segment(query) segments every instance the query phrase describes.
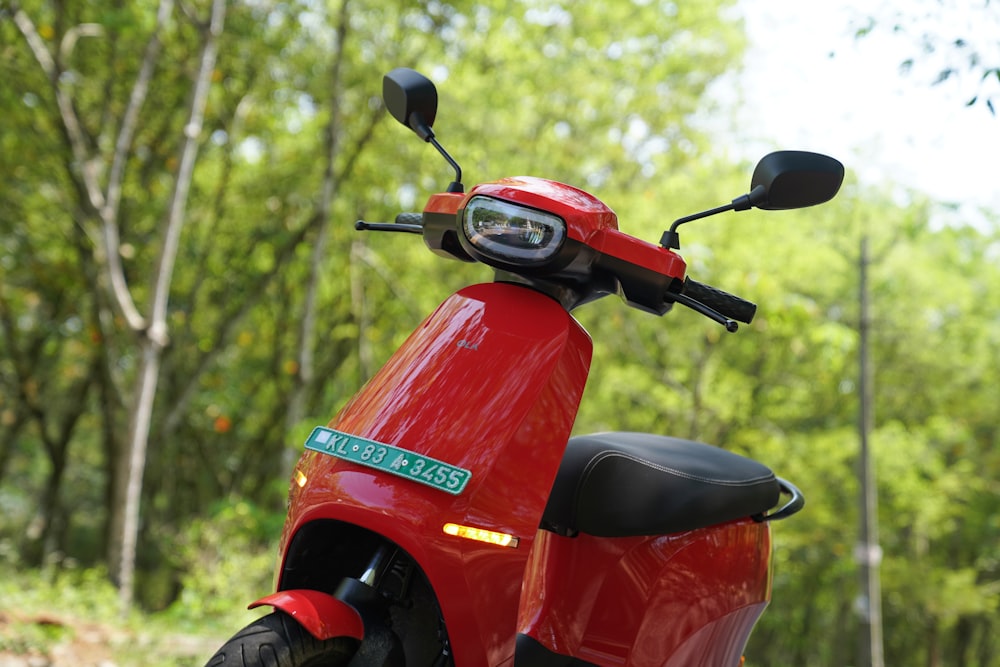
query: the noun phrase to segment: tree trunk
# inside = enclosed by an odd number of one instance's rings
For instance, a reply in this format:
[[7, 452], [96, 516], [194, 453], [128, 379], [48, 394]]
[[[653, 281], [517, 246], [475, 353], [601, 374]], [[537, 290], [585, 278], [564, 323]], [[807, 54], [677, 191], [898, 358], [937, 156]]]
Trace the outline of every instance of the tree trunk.
[[927, 649], [926, 663], [927, 667], [941, 667], [938, 625], [937, 621], [932, 619], [926, 635]]
[[[285, 425], [286, 434], [305, 418], [307, 409], [306, 402], [314, 377], [314, 347], [316, 343], [316, 302], [322, 266], [326, 257], [326, 247], [329, 235], [330, 210], [338, 188], [338, 178], [335, 172], [335, 164], [339, 153], [341, 72], [349, 15], [349, 1], [344, 0], [341, 5], [337, 28], [337, 43], [329, 80], [330, 90], [329, 111], [330, 115], [326, 131], [326, 161], [321, 196], [317, 211], [318, 227], [311, 257], [299, 335], [297, 368], [286, 414]], [[290, 477], [295, 460], [296, 449], [286, 445], [282, 457], [282, 471], [285, 477]]]
[[126, 464], [122, 525], [118, 562], [117, 577], [119, 592], [120, 610], [124, 616], [131, 607], [134, 591], [134, 574], [139, 525], [139, 513], [143, 476], [153, 408], [163, 345], [151, 339], [147, 339], [143, 341], [142, 360], [136, 382], [135, 401], [124, 460]]
[[169, 205], [163, 242], [153, 279], [149, 325], [141, 342], [142, 361], [136, 381], [127, 451], [128, 463], [118, 576], [120, 613], [124, 616], [131, 609], [134, 593], [135, 557], [139, 526], [139, 516], [142, 482], [162, 353], [168, 342], [167, 309], [171, 281], [186, 209], [208, 94], [217, 54], [217, 41], [222, 31], [226, 6], [225, 0], [213, 0], [210, 20], [205, 30], [198, 77], [194, 86], [188, 121], [185, 126], [177, 177]]
[[0, 484], [2, 484], [14, 451], [14, 444], [27, 421], [27, 415], [18, 408], [9, 408], [0, 412], [0, 420], [6, 428], [0, 441]]
[[833, 630], [830, 639], [829, 665], [835, 667], [849, 664], [849, 656], [852, 646], [852, 640], [851, 621], [853, 617], [852, 606], [850, 596], [842, 594], [838, 599], [836, 614], [834, 618]]
[[67, 461], [66, 442], [60, 447], [54, 448], [49, 453], [51, 468], [33, 521], [26, 535], [26, 541], [22, 550], [22, 557], [27, 564], [34, 567], [41, 566], [50, 550], [55, 528], [59, 522], [60, 505], [59, 499]]

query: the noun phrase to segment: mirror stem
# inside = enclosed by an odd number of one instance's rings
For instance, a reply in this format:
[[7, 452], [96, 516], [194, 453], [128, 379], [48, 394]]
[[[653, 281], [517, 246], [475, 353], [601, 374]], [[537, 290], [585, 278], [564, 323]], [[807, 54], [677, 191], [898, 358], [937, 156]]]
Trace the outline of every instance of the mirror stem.
[[433, 145], [436, 149], [448, 162], [453, 168], [455, 172], [455, 180], [447, 187], [447, 192], [452, 193], [464, 193], [464, 188], [462, 181], [462, 171], [460, 166], [440, 144], [432, 135], [425, 140]]
[[664, 232], [660, 241], [661, 247], [676, 250], [680, 248], [679, 241], [679, 235], [675, 229], [682, 224], [732, 210], [737, 211], [747, 210], [766, 201], [767, 191], [763, 185], [758, 185], [749, 193], [736, 198], [729, 204], [687, 216], [674, 221], [668, 231]]
[[711, 216], [720, 213], [736, 209], [735, 203], [731, 203], [726, 205], [680, 218], [674, 221], [668, 230], [663, 233], [660, 242], [661, 247], [678, 250], [680, 248], [679, 241], [679, 235], [676, 230], [680, 225], [689, 222]]
[[733, 210], [738, 211], [746, 210], [766, 202], [767, 196], [767, 188], [763, 185], [758, 185], [752, 189], [750, 193], [741, 196], [733, 200]]

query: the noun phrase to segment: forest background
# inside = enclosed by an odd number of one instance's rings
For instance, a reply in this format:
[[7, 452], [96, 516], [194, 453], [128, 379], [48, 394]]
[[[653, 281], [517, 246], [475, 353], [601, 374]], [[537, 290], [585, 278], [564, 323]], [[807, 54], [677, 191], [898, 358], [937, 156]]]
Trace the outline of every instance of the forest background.
[[[438, 137], [463, 164], [468, 183], [525, 172], [581, 185], [611, 205], [626, 232], [654, 241], [673, 218], [723, 203], [744, 192], [752, 164], [737, 163], [706, 128], [732, 111], [707, 92], [714, 81], [741, 68], [746, 36], [729, 0], [677, 4], [652, 0], [564, 5], [536, 0], [322, 2], [318, 0], [47, 2], [0, 3], [0, 592], [0, 656], [49, 656], [98, 632], [89, 649], [121, 664], [201, 664], [219, 642], [252, 618], [243, 606], [269, 588], [291, 466], [310, 427], [326, 421], [435, 304], [459, 286], [491, 277], [484, 267], [452, 264], [428, 253], [416, 237], [357, 234], [354, 219], [387, 220], [445, 186], [451, 173], [433, 152], [387, 118], [379, 100], [381, 75], [396, 66], [419, 68], [439, 84]], [[807, 492], [808, 509], [775, 529], [774, 599], [747, 648], [748, 665], [850, 665], [857, 636], [859, 242], [869, 238], [878, 484], [886, 663], [985, 667], [1000, 665], [1000, 453], [995, 405], [1000, 392], [1000, 249], [993, 211], [976, 225], [934, 223], [935, 202], [892, 186], [862, 185], [850, 172], [838, 199], [817, 209], [713, 218], [684, 227], [683, 248], [692, 275], [758, 302], [758, 319], [735, 336], [686, 311], [653, 318], [610, 297], [577, 312], [594, 337], [596, 359], [576, 430], [649, 430], [703, 440], [761, 459]]]

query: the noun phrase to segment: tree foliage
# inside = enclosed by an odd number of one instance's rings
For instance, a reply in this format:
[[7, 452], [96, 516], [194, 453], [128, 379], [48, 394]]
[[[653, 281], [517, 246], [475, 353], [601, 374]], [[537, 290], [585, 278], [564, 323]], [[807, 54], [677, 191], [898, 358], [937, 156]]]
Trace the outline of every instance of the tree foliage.
[[[283, 509], [288, 467], [310, 426], [325, 422], [438, 301], [460, 285], [491, 278], [485, 268], [440, 260], [407, 235], [370, 238], [353, 231], [354, 219], [386, 220], [401, 210], [419, 210], [425, 195], [443, 188], [452, 175], [435, 153], [386, 117], [379, 101], [381, 75], [397, 65], [419, 68], [437, 81], [441, 98], [437, 137], [462, 163], [468, 183], [527, 172], [584, 186], [616, 209], [623, 230], [654, 241], [673, 218], [727, 201], [746, 190], [747, 165], [722, 164], [692, 120], [714, 112], [704, 89], [737, 62], [744, 40], [724, 2], [555, 3], [532, 0], [229, 3], [199, 133], [187, 124], [208, 5], [179, 3], [157, 22], [158, 3], [33, 2], [0, 4], [0, 175], [0, 528], [0, 555], [26, 565], [109, 565], [125, 444], [145, 334], [117, 302], [110, 268], [116, 261], [139, 313], [148, 313], [165, 224], [186, 138], [198, 143], [165, 320], [169, 338], [159, 367], [141, 506], [139, 590], [143, 604], [217, 607], [238, 574], [217, 559], [228, 543], [267, 554]], [[935, 228], [919, 198], [905, 205], [852, 184], [830, 205], [795, 213], [748, 212], [683, 226], [682, 249], [694, 277], [758, 301], [758, 319], [735, 336], [681, 308], [658, 319], [607, 298], [577, 312], [596, 340], [594, 368], [576, 430], [645, 430], [705, 440], [759, 458], [806, 491], [807, 511], [776, 526], [774, 601], [748, 647], [749, 664], [850, 664], [856, 590], [857, 238], [865, 231], [882, 250], [872, 272], [875, 305], [876, 415], [887, 649], [891, 663], [996, 665], [1000, 527], [996, 411], [1000, 278], [996, 234], [971, 228]], [[130, 141], [119, 144], [144, 57], [156, 34], [160, 52]], [[88, 177], [104, 193], [119, 179], [115, 258], [111, 259]], [[13, 16], [27, 17], [62, 73], [51, 81]], [[74, 147], [61, 103], [69, 103], [86, 141]]]
[[1000, 53], [994, 36], [1000, 27], [1000, 13], [995, 2], [966, 3], [953, 0], [936, 0], [902, 4], [888, 3], [866, 7], [866, 15], [860, 20], [856, 31], [857, 37], [866, 37], [873, 33], [891, 34], [907, 42], [909, 54], [899, 65], [902, 72], [915, 75], [933, 85], [964, 78], [962, 89], [968, 106], [984, 104], [993, 115], [1000, 85]]

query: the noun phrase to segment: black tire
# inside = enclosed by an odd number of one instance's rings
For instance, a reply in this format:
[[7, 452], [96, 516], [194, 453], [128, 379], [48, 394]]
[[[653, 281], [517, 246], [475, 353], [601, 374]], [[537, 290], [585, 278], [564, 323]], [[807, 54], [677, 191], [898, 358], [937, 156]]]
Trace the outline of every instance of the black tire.
[[279, 610], [255, 621], [237, 633], [223, 645], [207, 663], [205, 667], [340, 667], [346, 665], [358, 647], [357, 640], [347, 637], [337, 637], [326, 640], [317, 640], [291, 617]]

